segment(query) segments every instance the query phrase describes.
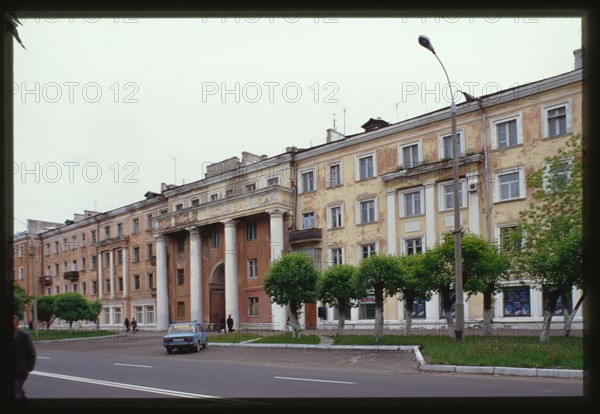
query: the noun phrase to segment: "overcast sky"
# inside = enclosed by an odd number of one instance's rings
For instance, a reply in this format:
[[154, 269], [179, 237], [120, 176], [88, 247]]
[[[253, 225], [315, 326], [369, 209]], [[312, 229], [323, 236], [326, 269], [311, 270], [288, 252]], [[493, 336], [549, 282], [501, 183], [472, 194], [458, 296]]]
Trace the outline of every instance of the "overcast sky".
[[391, 123], [449, 106], [450, 96], [443, 70], [433, 55], [417, 43], [420, 34], [429, 36], [455, 87], [478, 96], [567, 72], [574, 68], [573, 51], [581, 47], [581, 20], [516, 16], [502, 20], [465, 18], [457, 19], [336, 19], [313, 15], [301, 20], [263, 18], [191, 19], [125, 19], [119, 16], [102, 20], [25, 20], [18, 30], [27, 50], [15, 45], [14, 97], [15, 107], [15, 160], [14, 231], [25, 231], [27, 218], [62, 222], [85, 210], [106, 211], [141, 200], [146, 191], [160, 192], [161, 183], [189, 183], [203, 178], [206, 165], [247, 152], [275, 156], [291, 145], [304, 148], [324, 143], [327, 129], [333, 127], [335, 117], [337, 130], [348, 135], [364, 131], [359, 127], [370, 118], [380, 117]]

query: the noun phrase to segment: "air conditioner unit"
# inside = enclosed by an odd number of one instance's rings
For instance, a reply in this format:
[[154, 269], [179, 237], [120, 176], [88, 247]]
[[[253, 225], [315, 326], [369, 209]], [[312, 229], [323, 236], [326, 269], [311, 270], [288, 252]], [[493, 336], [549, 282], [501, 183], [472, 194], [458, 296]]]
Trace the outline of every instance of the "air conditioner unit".
[[476, 192], [477, 190], [477, 184], [475, 183], [469, 183], [468, 186], [468, 191], [471, 192]]

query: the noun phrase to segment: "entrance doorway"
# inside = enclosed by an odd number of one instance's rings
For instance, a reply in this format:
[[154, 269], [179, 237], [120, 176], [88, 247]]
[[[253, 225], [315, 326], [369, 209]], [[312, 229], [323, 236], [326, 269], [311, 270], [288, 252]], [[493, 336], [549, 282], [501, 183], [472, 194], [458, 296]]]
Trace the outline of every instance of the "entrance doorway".
[[306, 303], [304, 307], [305, 313], [305, 319], [306, 329], [316, 329], [317, 327], [317, 314], [316, 303]]
[[225, 277], [224, 272], [224, 263], [221, 263], [215, 267], [210, 278], [209, 287], [210, 296], [209, 299], [209, 315], [211, 324], [218, 324], [221, 317], [226, 318], [225, 311], [225, 288], [224, 281]]

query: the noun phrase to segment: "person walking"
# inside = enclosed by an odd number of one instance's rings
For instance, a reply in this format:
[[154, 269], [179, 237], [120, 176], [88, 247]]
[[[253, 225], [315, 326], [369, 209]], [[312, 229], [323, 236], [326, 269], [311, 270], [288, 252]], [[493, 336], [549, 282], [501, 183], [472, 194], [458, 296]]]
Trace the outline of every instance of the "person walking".
[[125, 329], [126, 327], [126, 332], [129, 332], [130, 330], [130, 323], [127, 317], [126, 316], [124, 323]]
[[229, 333], [231, 333], [235, 330], [233, 328], [234, 324], [233, 317], [232, 319], [231, 314], [229, 314], [227, 320], [227, 326]]
[[13, 318], [13, 336], [11, 345], [12, 355], [14, 359], [14, 378], [12, 388], [12, 394], [15, 399], [26, 399], [26, 395], [23, 389], [24, 384], [29, 374], [34, 368], [37, 354], [30, 335], [18, 329], [19, 325], [20, 319], [16, 314]]
[[219, 332], [226, 333], [225, 328], [225, 319], [223, 315], [220, 316], [219, 327]]
[[135, 318], [136, 317], [132, 318], [130, 326], [133, 333], [134, 334], [136, 333], [138, 329], [137, 328], [137, 322]]

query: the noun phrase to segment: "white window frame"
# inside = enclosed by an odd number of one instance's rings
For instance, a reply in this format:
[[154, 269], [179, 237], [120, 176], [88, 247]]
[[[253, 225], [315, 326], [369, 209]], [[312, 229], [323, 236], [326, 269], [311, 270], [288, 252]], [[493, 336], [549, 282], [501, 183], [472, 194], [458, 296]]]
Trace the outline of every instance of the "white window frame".
[[511, 223], [496, 224], [494, 229], [495, 241], [497, 247], [501, 250], [502, 248], [502, 230], [506, 228], [518, 228], [518, 223], [516, 222], [509, 222]]
[[[117, 222], [116, 225], [117, 237], [122, 237], [125, 235], [125, 231], [124, 227], [123, 222]], [[119, 233], [119, 229], [121, 230]]]
[[[493, 197], [494, 203], [503, 202], [522, 200], [526, 198], [525, 175], [524, 166], [519, 166], [521, 167], [506, 169], [507, 170], [498, 171], [495, 175], [494, 188], [494, 192]], [[519, 197], [504, 199], [500, 199], [500, 176], [514, 173], [519, 172]]]
[[21, 258], [23, 257], [24, 251], [24, 247], [21, 243], [18, 247], [18, 257]]
[[[399, 210], [401, 218], [412, 217], [417, 217], [425, 214], [424, 207], [425, 206], [424, 201], [424, 187], [416, 187], [418, 188], [413, 188], [399, 192]], [[419, 192], [419, 201], [420, 213], [416, 214], [407, 215], [405, 205], [405, 196], [409, 194], [415, 193]]]
[[[141, 230], [140, 225], [140, 219], [139, 217], [135, 217], [131, 219], [131, 234], [134, 235], [139, 234]], [[137, 222], [137, 230], [136, 227], [136, 220]]]
[[[365, 224], [370, 224], [378, 222], [378, 201], [377, 197], [364, 198], [366, 199], [357, 200], [356, 205], [356, 225]], [[374, 221], [368, 221], [362, 222], [362, 213], [361, 204], [365, 202], [369, 202], [370, 201], [374, 201]]]
[[[340, 161], [335, 161], [337, 162], [332, 162], [327, 164], [326, 167], [326, 187], [329, 188], [334, 188], [342, 186], [344, 184], [343, 175], [342, 162]], [[338, 183], [335, 185], [332, 184], [331, 179], [331, 168], [337, 166], [338, 168]]]
[[[551, 192], [550, 184], [550, 180], [552, 176], [550, 170], [551, 165], [552, 167], [552, 162], [544, 162], [543, 166], [544, 170], [543, 175], [543, 181], [542, 185], [544, 192]], [[572, 157], [567, 157], [562, 160], [566, 165], [567, 169], [566, 174], [567, 182], [571, 179], [572, 165], [573, 160]]]
[[77, 260], [75, 259], [73, 259], [71, 265], [71, 271], [77, 271]]
[[426, 250], [425, 237], [426, 236], [420, 235], [422, 236], [417, 236], [405, 237], [401, 238], [401, 247], [402, 255], [406, 256], [407, 254], [408, 256], [408, 250], [407, 243], [409, 240], [413, 240], [420, 239], [421, 241], [421, 253], [422, 253]]
[[[273, 176], [265, 177], [265, 187], [270, 187], [280, 185], [280, 176], [277, 175]], [[276, 183], [272, 183], [268, 182], [271, 180], [276, 180]]]
[[235, 192], [233, 187], [228, 187], [230, 188], [225, 188], [223, 191], [223, 199], [227, 199], [232, 198], [235, 196]]
[[200, 204], [200, 199], [199, 197], [195, 197], [190, 200], [190, 207], [198, 207]]
[[[448, 137], [448, 136], [452, 137], [452, 132], [446, 132], [438, 134], [438, 151], [439, 159], [442, 160], [446, 158], [444, 152], [445, 148], [444, 143], [444, 138]], [[459, 156], [464, 156], [465, 152], [465, 134], [464, 129], [457, 129], [457, 136], [459, 139]], [[452, 159], [452, 156], [449, 157]]]
[[24, 269], [23, 267], [19, 267], [18, 271], [19, 275], [19, 280], [23, 280], [24, 276]]
[[141, 280], [140, 275], [136, 273], [132, 275], [132, 289], [133, 291], [137, 291], [141, 290]]
[[252, 258], [247, 260], [247, 277], [250, 278], [257, 278], [258, 276], [258, 261], [256, 258]]
[[[311, 168], [304, 169], [298, 173], [298, 181], [300, 190], [300, 194], [306, 193], [313, 192], [317, 190], [317, 173], [316, 168]], [[313, 179], [312, 180], [312, 189], [308, 189], [304, 188], [305, 186], [303, 176], [307, 174], [312, 174]]]
[[153, 223], [152, 221], [153, 215], [152, 213], [148, 213], [147, 215], [146, 213], [146, 230], [152, 230], [153, 228]]
[[156, 309], [154, 305], [144, 305], [144, 320], [143, 324], [146, 325], [151, 325], [155, 324], [155, 314], [156, 316], [155, 309]]
[[215, 192], [209, 192], [208, 195], [208, 201], [211, 202], [218, 201], [219, 199], [219, 192], [217, 191], [213, 191]]
[[[375, 151], [370, 153], [363, 154], [355, 156], [355, 181], [359, 181], [368, 180], [377, 177], [378, 173], [377, 172], [377, 164], [376, 155]], [[373, 168], [373, 175], [370, 177], [366, 177], [362, 178], [360, 174], [360, 161], [367, 158], [372, 158]]]
[[[316, 220], [316, 216], [314, 212], [315, 211], [306, 211], [308, 212], [303, 212], [301, 216], [301, 229], [306, 229], [315, 228]], [[305, 227], [305, 217], [306, 219], [308, 214], [309, 215], [312, 214], [312, 226], [308, 227]]]
[[[333, 205], [327, 207], [327, 221], [328, 229], [336, 229], [343, 228], [344, 226], [344, 213], [343, 204], [339, 203], [341, 204], [337, 204]], [[338, 207], [340, 211], [339, 220], [339, 225], [334, 225], [338, 223], [334, 222], [332, 214], [334, 209], [338, 209]]]
[[259, 302], [259, 297], [255, 296], [251, 296], [253, 297], [248, 297], [248, 316], [250, 317], [254, 317], [259, 316], [259, 310], [258, 306]]
[[[444, 182], [438, 183], [438, 207], [440, 212], [445, 212], [454, 210], [453, 206], [449, 208], [446, 205], [446, 195], [445, 188], [449, 186], [453, 186], [453, 181], [448, 181]], [[461, 199], [459, 201], [460, 209], [468, 208], [467, 199], [467, 184], [466, 179], [460, 179], [459, 182], [459, 195]]]
[[85, 232], [81, 234], [81, 247], [85, 247], [86, 245], [86, 234]]
[[76, 249], [77, 247], [77, 235], [72, 235], [71, 238], [71, 249]]
[[[328, 248], [327, 262], [329, 266], [333, 266], [337, 264], [342, 264], [346, 263], [345, 258], [345, 248], [342, 246], [336, 246], [338, 247], [334, 247]], [[334, 263], [334, 251], [339, 252], [340, 263]]]
[[183, 211], [184, 207], [184, 203], [183, 202], [179, 202], [181, 203], [174, 204], [174, 210], [172, 211]]
[[[422, 145], [421, 140], [416, 140], [418, 141], [414, 141], [398, 145], [398, 165], [404, 166], [404, 169], [411, 168], [415, 167], [423, 163], [422, 149]], [[403, 149], [406, 147], [411, 147], [417, 145], [418, 160], [416, 164], [412, 164], [409, 166], [404, 158], [404, 153]]]
[[246, 184], [244, 188], [246, 193], [251, 193], [255, 191], [256, 191], [257, 187], [257, 183], [255, 182], [251, 182], [253, 183]]
[[[572, 132], [572, 101], [570, 99], [563, 101], [543, 106], [541, 109], [541, 117], [542, 123], [541, 127], [542, 135], [542, 139], [558, 137], [563, 136]], [[549, 135], [548, 112], [557, 109], [561, 107], [565, 107], [566, 123], [566, 130], [565, 134], [561, 134], [552, 136]]]
[[[491, 137], [492, 149], [500, 149], [500, 150], [513, 148], [523, 143], [522, 122], [522, 116], [520, 112], [509, 116], [508, 116], [491, 120], [490, 123]], [[498, 125], [512, 120], [516, 120], [517, 128], [516, 126], [517, 134], [517, 144], [510, 146], [499, 148], [497, 128]]]
[[358, 260], [357, 259], [358, 264], [366, 257], [363, 257], [363, 248], [369, 246], [374, 246], [374, 253], [371, 253], [370, 255], [379, 253], [379, 246], [377, 241], [373, 241], [369, 242], [362, 242], [357, 245], [357, 252], [356, 252]]

